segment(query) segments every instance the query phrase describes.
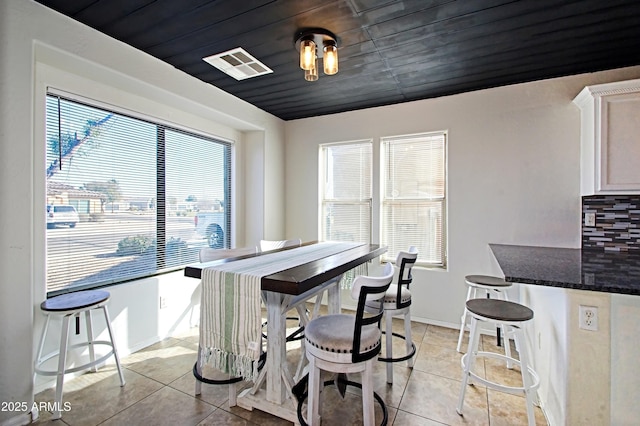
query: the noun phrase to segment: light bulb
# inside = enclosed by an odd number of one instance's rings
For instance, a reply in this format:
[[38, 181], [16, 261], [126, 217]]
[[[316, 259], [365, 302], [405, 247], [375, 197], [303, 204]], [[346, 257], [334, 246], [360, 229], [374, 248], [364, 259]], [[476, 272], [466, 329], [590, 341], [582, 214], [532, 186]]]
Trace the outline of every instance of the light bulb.
[[318, 80], [318, 64], [317, 57], [316, 60], [312, 63], [314, 63], [314, 66], [310, 69], [309, 70], [305, 70], [305, 80], [308, 81], [314, 81]]
[[323, 63], [324, 69], [324, 73], [327, 75], [335, 75], [338, 71], [338, 51], [336, 45], [332, 44], [329, 44], [324, 47]]
[[303, 40], [300, 45], [300, 66], [304, 71], [309, 70], [315, 66], [316, 54], [316, 43], [312, 40]]

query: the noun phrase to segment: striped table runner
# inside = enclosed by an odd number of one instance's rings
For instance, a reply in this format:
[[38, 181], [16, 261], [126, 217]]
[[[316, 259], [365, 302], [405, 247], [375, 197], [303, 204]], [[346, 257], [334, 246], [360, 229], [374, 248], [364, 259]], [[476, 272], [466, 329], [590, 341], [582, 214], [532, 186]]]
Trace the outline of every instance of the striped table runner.
[[217, 266], [203, 269], [200, 329], [200, 363], [205, 363], [232, 376], [256, 381], [258, 373], [257, 367], [261, 349], [261, 278], [309, 262], [320, 259], [357, 247], [360, 243], [342, 243], [329, 242], [316, 244], [231, 262]]

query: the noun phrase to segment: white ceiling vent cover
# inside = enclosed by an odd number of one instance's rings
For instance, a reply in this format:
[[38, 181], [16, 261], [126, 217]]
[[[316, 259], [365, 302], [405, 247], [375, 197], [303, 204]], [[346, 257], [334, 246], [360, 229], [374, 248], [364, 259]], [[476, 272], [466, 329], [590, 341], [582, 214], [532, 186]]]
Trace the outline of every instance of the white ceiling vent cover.
[[243, 80], [274, 72], [269, 68], [260, 62], [242, 48], [236, 48], [225, 52], [203, 58], [203, 60], [225, 73], [238, 80]]

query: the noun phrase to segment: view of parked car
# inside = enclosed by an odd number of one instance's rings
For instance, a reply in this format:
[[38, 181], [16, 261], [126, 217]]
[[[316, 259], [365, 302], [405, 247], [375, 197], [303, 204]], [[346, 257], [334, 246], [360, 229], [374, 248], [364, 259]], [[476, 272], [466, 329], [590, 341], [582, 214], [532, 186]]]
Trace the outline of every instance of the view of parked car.
[[225, 212], [198, 212], [194, 217], [194, 222], [196, 233], [206, 238], [209, 247], [218, 249], [224, 247], [224, 234]]
[[79, 216], [74, 206], [68, 205], [47, 205], [47, 228], [54, 228], [58, 225], [67, 225], [71, 228], [74, 228], [79, 221]]

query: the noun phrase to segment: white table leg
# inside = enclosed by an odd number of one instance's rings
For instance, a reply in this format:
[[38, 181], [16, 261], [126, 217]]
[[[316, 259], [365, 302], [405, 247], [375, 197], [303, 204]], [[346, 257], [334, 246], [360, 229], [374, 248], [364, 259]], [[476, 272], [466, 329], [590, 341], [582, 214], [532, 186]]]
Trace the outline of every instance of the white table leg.
[[282, 364], [286, 362], [286, 326], [285, 319], [286, 313], [282, 312], [281, 305], [283, 298], [281, 294], [270, 292], [265, 292], [267, 301], [267, 358], [265, 368], [267, 369], [266, 388], [266, 399], [270, 402], [281, 405], [285, 399], [285, 388], [280, 371]]
[[331, 286], [327, 289], [328, 299], [328, 314], [337, 314], [341, 313], [341, 291], [340, 280], [342, 277], [342, 275], [335, 277], [336, 284]]

